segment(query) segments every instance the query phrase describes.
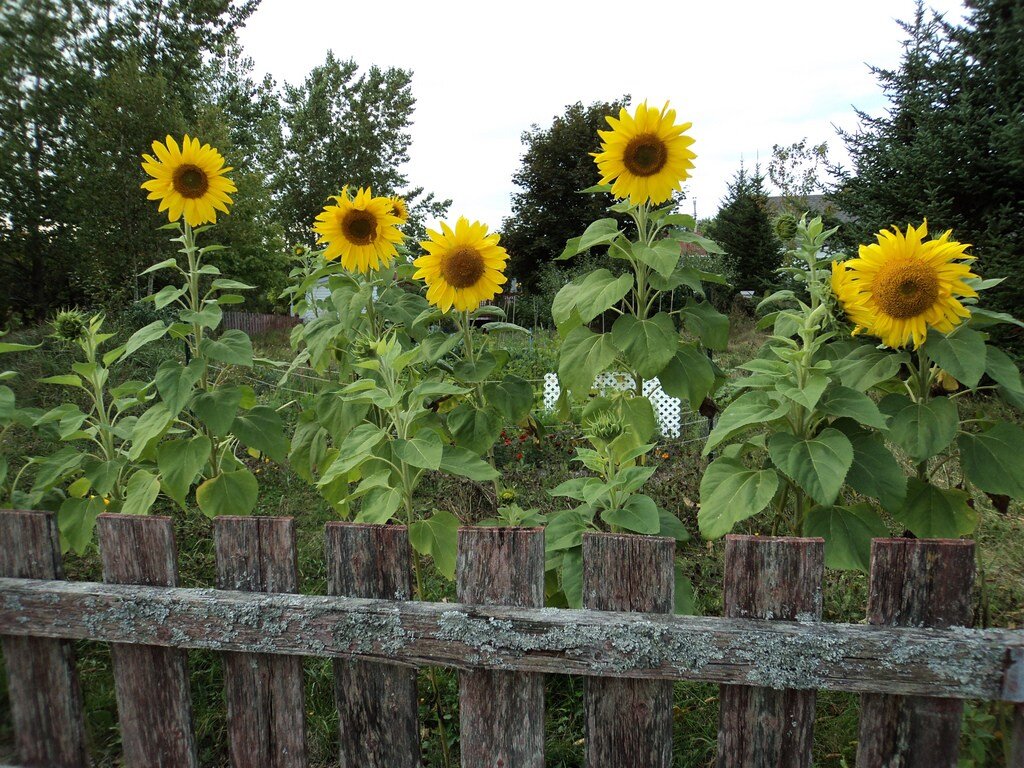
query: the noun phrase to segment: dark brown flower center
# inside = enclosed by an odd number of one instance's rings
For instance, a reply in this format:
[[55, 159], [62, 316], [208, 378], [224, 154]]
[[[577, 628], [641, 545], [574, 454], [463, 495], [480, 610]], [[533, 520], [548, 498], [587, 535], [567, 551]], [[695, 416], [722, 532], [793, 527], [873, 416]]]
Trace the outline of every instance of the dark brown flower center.
[[938, 297], [939, 291], [939, 280], [934, 268], [927, 264], [919, 261], [893, 261], [883, 266], [875, 279], [874, 292], [876, 301], [881, 309], [893, 318], [904, 319], [917, 316], [933, 305]]
[[341, 224], [343, 232], [347, 239], [357, 245], [368, 245], [376, 239], [377, 231], [377, 219], [372, 213], [362, 210], [350, 210], [345, 214]]
[[454, 251], [443, 258], [441, 266], [441, 275], [447, 283], [455, 288], [461, 289], [474, 285], [484, 274], [485, 266], [482, 256], [476, 249], [467, 246]]
[[175, 170], [173, 178], [173, 187], [181, 196], [190, 199], [200, 198], [209, 190], [209, 179], [206, 173], [196, 165], [190, 164], [183, 164]]
[[653, 175], [659, 172], [666, 164], [668, 155], [667, 148], [664, 142], [655, 134], [642, 134], [632, 139], [627, 145], [624, 152], [623, 162], [627, 170], [634, 175], [644, 177]]

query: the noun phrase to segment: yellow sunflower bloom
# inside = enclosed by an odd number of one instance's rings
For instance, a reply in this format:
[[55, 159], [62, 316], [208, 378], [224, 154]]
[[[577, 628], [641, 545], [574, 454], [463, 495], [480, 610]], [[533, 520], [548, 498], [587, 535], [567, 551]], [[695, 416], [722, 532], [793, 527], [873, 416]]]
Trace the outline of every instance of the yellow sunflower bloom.
[[391, 205], [391, 213], [395, 216], [403, 223], [407, 222], [409, 218], [409, 214], [408, 207], [405, 200], [398, 196], [393, 196], [389, 198]]
[[174, 222], [184, 217], [186, 222], [193, 227], [216, 222], [217, 211], [228, 213], [228, 206], [233, 202], [229, 194], [238, 191], [233, 182], [224, 175], [232, 167], [226, 167], [222, 155], [208, 144], [201, 145], [198, 139], [191, 138], [186, 134], [180, 147], [169, 134], [164, 143], [154, 140], [152, 147], [155, 155], [143, 154], [142, 169], [153, 178], [142, 183], [141, 187], [149, 191], [148, 200], [160, 200], [159, 211], [167, 210], [169, 221]]
[[656, 205], [670, 198], [673, 192], [680, 189], [680, 183], [688, 178], [696, 156], [689, 148], [694, 140], [685, 133], [693, 123], [675, 124], [675, 110], [669, 109], [667, 103], [662, 110], [649, 108], [646, 103], [640, 104], [632, 117], [624, 107], [617, 118], [605, 117], [612, 130], [597, 132], [602, 140], [601, 152], [592, 154], [600, 171], [602, 184], [612, 183], [612, 194], [619, 199], [628, 198], [635, 206], [648, 201]]
[[392, 212], [391, 199], [383, 197], [373, 197], [369, 188], [360, 188], [354, 198], [350, 198], [346, 187], [339, 196], [331, 196], [338, 204], [326, 206], [318, 216], [313, 228], [319, 236], [319, 242], [326, 245], [324, 259], [332, 260], [340, 257], [341, 263], [347, 270], [363, 273], [389, 266], [397, 255], [396, 244], [401, 242], [403, 237], [397, 226], [401, 222]]
[[864, 306], [865, 298], [859, 294], [851, 279], [851, 273], [848, 269], [848, 262], [833, 260], [831, 264], [831, 289], [833, 294], [849, 319], [854, 325], [853, 336], [865, 331], [871, 316], [867, 314]]
[[413, 277], [424, 280], [428, 288], [426, 298], [445, 313], [453, 306], [459, 311], [474, 310], [483, 302], [502, 292], [501, 285], [508, 281], [503, 273], [508, 257], [506, 250], [498, 245], [499, 235], [489, 233], [486, 225], [460, 217], [454, 229], [442, 222], [441, 233], [428, 229], [427, 233], [430, 239], [420, 244], [428, 253], [412, 262], [419, 268]]
[[978, 296], [966, 281], [977, 277], [968, 266], [975, 258], [964, 254], [969, 245], [952, 240], [950, 230], [926, 243], [927, 221], [916, 229], [909, 224], [905, 234], [896, 227], [876, 233], [877, 242], [860, 246], [858, 258], [843, 262], [837, 291], [835, 269], [833, 273], [833, 288], [851, 319], [865, 331], [880, 338], [890, 348], [900, 348], [912, 343], [915, 349], [925, 341], [929, 327], [947, 334], [971, 314], [958, 298]]

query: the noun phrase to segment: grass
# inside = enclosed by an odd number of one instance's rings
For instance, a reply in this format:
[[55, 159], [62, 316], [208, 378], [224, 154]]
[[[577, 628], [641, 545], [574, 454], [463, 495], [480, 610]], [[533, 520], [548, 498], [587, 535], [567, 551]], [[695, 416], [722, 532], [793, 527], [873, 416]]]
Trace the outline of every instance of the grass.
[[[676, 511], [695, 538], [681, 547], [701, 613], [722, 614], [723, 542], [702, 542], [696, 535], [698, 485], [706, 461], [699, 456], [700, 443], [677, 440], [662, 443], [654, 454], [655, 473], [646, 489], [664, 508]], [[984, 497], [975, 498], [983, 522], [976, 534], [984, 589], [976, 589], [977, 623], [1015, 628], [1024, 626], [1024, 513], [1017, 503], [1001, 514]], [[495, 454], [519, 505], [551, 512], [561, 504], [545, 491], [580, 470], [571, 460], [581, 435], [569, 425], [553, 425], [544, 437], [509, 426], [507, 445], [501, 440]], [[282, 465], [261, 465], [258, 514], [296, 517], [301, 591], [313, 595], [327, 592], [322, 527], [335, 517], [317, 492]], [[118, 722], [108, 646], [98, 643], [76, 643], [91, 749], [98, 766], [117, 765], [119, 751]], [[713, 765], [717, 726], [717, 689], [714, 685], [678, 684], [674, 690], [675, 765], [696, 768]], [[189, 652], [195, 724], [203, 765], [227, 766], [222, 667], [216, 653]], [[582, 699], [585, 682], [580, 678], [551, 676], [547, 678], [547, 764], [553, 768], [582, 766], [584, 729]], [[858, 698], [848, 694], [822, 693], [818, 695], [814, 746], [815, 764], [823, 768], [841, 768], [855, 764]], [[337, 764], [337, 726], [330, 661], [309, 658], [305, 664], [311, 761], [314, 766]], [[211, 523], [193, 510], [188, 515], [167, 505], [158, 510], [173, 517], [178, 544], [181, 579], [184, 586], [211, 586], [215, 581]], [[967, 707], [963, 753], [967, 766], [1004, 766], [1002, 733], [1008, 733], [1009, 707], [981, 703]], [[471, 523], [492, 512], [486, 487], [437, 475], [423, 485], [423, 498]], [[824, 620], [859, 623], [864, 617], [868, 586], [865, 574], [828, 570], [824, 587]], [[551, 334], [537, 333], [532, 338], [507, 334], [493, 342], [509, 352], [511, 371], [533, 381], [554, 369], [558, 342]], [[58, 349], [46, 348], [15, 361], [22, 373], [18, 401], [53, 406], [58, 393], [31, 385], [35, 378], [65, 371], [67, 360]], [[421, 675], [421, 722], [426, 766], [442, 766], [435, 702], [425, 677]], [[440, 707], [452, 748], [457, 752], [457, 674], [439, 669]], [[740, 323], [729, 353], [718, 358], [722, 367], [731, 367], [757, 349], [763, 338], [749, 323]], [[0, 762], [13, 759], [11, 717], [5, 682], [0, 674]], [[67, 556], [65, 562], [69, 580], [100, 580], [99, 558], [93, 553], [83, 557]], [[277, 390], [275, 373], [258, 369], [247, 376], [261, 396], [284, 401], [302, 394]], [[149, 347], [136, 361], [137, 374], [179, 350], [169, 344]], [[426, 581], [426, 598], [454, 600], [454, 586], [435, 575]], [[262, 340], [259, 354], [282, 359], [287, 353], [287, 340], [279, 336]], [[995, 417], [1020, 419], [991, 400], [979, 400], [974, 406]], [[20, 434], [17, 449], [23, 457], [47, 449]], [[763, 521], [753, 518], [740, 528], [754, 533]]]

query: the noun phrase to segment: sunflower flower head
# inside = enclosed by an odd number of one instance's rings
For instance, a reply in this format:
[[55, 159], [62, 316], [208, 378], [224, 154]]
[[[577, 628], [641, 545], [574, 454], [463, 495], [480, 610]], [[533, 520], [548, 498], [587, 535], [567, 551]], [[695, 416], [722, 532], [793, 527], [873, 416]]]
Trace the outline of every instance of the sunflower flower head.
[[373, 197], [370, 188], [360, 188], [354, 197], [350, 197], [346, 186], [340, 194], [332, 197], [336, 204], [326, 206], [317, 217], [313, 229], [319, 236], [319, 242], [326, 245], [324, 259], [331, 260], [340, 258], [342, 265], [350, 271], [364, 273], [391, 265], [397, 253], [396, 246], [404, 238], [398, 228], [400, 221], [392, 212], [391, 198]]
[[601, 151], [593, 154], [600, 173], [602, 184], [612, 183], [612, 194], [619, 199], [629, 199], [632, 204], [639, 205], [648, 201], [656, 205], [668, 200], [674, 191], [680, 190], [680, 183], [688, 178], [696, 155], [689, 149], [694, 140], [685, 133], [692, 123], [675, 124], [676, 113], [666, 105], [660, 110], [648, 107], [645, 101], [638, 106], [633, 116], [623, 107], [618, 118], [606, 117], [612, 131], [597, 131], [602, 141]]
[[409, 217], [408, 207], [406, 201], [401, 196], [393, 196], [389, 198], [391, 205], [391, 213], [403, 224], [408, 221]]
[[151, 178], [140, 185], [149, 192], [148, 199], [160, 201], [159, 211], [167, 211], [169, 222], [179, 221], [183, 216], [188, 225], [194, 227], [209, 223], [215, 223], [218, 210], [226, 214], [233, 201], [229, 194], [237, 191], [236, 185], [223, 174], [233, 169], [226, 166], [222, 155], [208, 144], [203, 144], [186, 134], [180, 147], [173, 137], [167, 136], [164, 143], [155, 140], [152, 145], [154, 155], [144, 154], [142, 168]]
[[507, 281], [504, 271], [508, 255], [505, 249], [498, 245], [500, 235], [488, 233], [487, 225], [460, 216], [454, 229], [442, 222], [440, 232], [427, 229], [428, 240], [420, 243], [427, 253], [413, 261], [418, 270], [413, 277], [423, 280], [427, 286], [426, 299], [446, 313], [454, 306], [457, 311], [475, 310], [483, 301], [489, 300], [502, 291], [501, 285]]
[[839, 272], [833, 265], [832, 287], [843, 308], [858, 328], [854, 332], [864, 331], [881, 339], [887, 347], [900, 348], [912, 344], [915, 349], [924, 343], [929, 327], [946, 334], [970, 316], [970, 310], [961, 303], [960, 298], [977, 297], [977, 292], [967, 281], [979, 277], [969, 270], [974, 258], [964, 252], [970, 246], [951, 239], [951, 230], [926, 242], [927, 221], [916, 228], [909, 225], [904, 233], [896, 227], [876, 233], [876, 243], [860, 246], [858, 257], [841, 263]]

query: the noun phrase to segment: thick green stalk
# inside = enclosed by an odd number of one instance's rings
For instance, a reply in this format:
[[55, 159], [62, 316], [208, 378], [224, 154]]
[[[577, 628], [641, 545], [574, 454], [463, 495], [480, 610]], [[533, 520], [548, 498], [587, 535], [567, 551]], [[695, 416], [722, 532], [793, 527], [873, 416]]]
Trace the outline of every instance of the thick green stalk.
[[[464, 353], [467, 360], [471, 365], [475, 365], [476, 360], [471, 325], [470, 314], [468, 310], [459, 314], [457, 322], [463, 334], [464, 344]], [[474, 398], [478, 407], [482, 409], [486, 407], [486, 402], [483, 390], [483, 382], [477, 382], [474, 386]], [[500, 505], [501, 495], [500, 478], [496, 478], [492, 482], [493, 491], [495, 496], [495, 510]], [[487, 448], [487, 457], [490, 464], [497, 472], [495, 460], [493, 444]]]

